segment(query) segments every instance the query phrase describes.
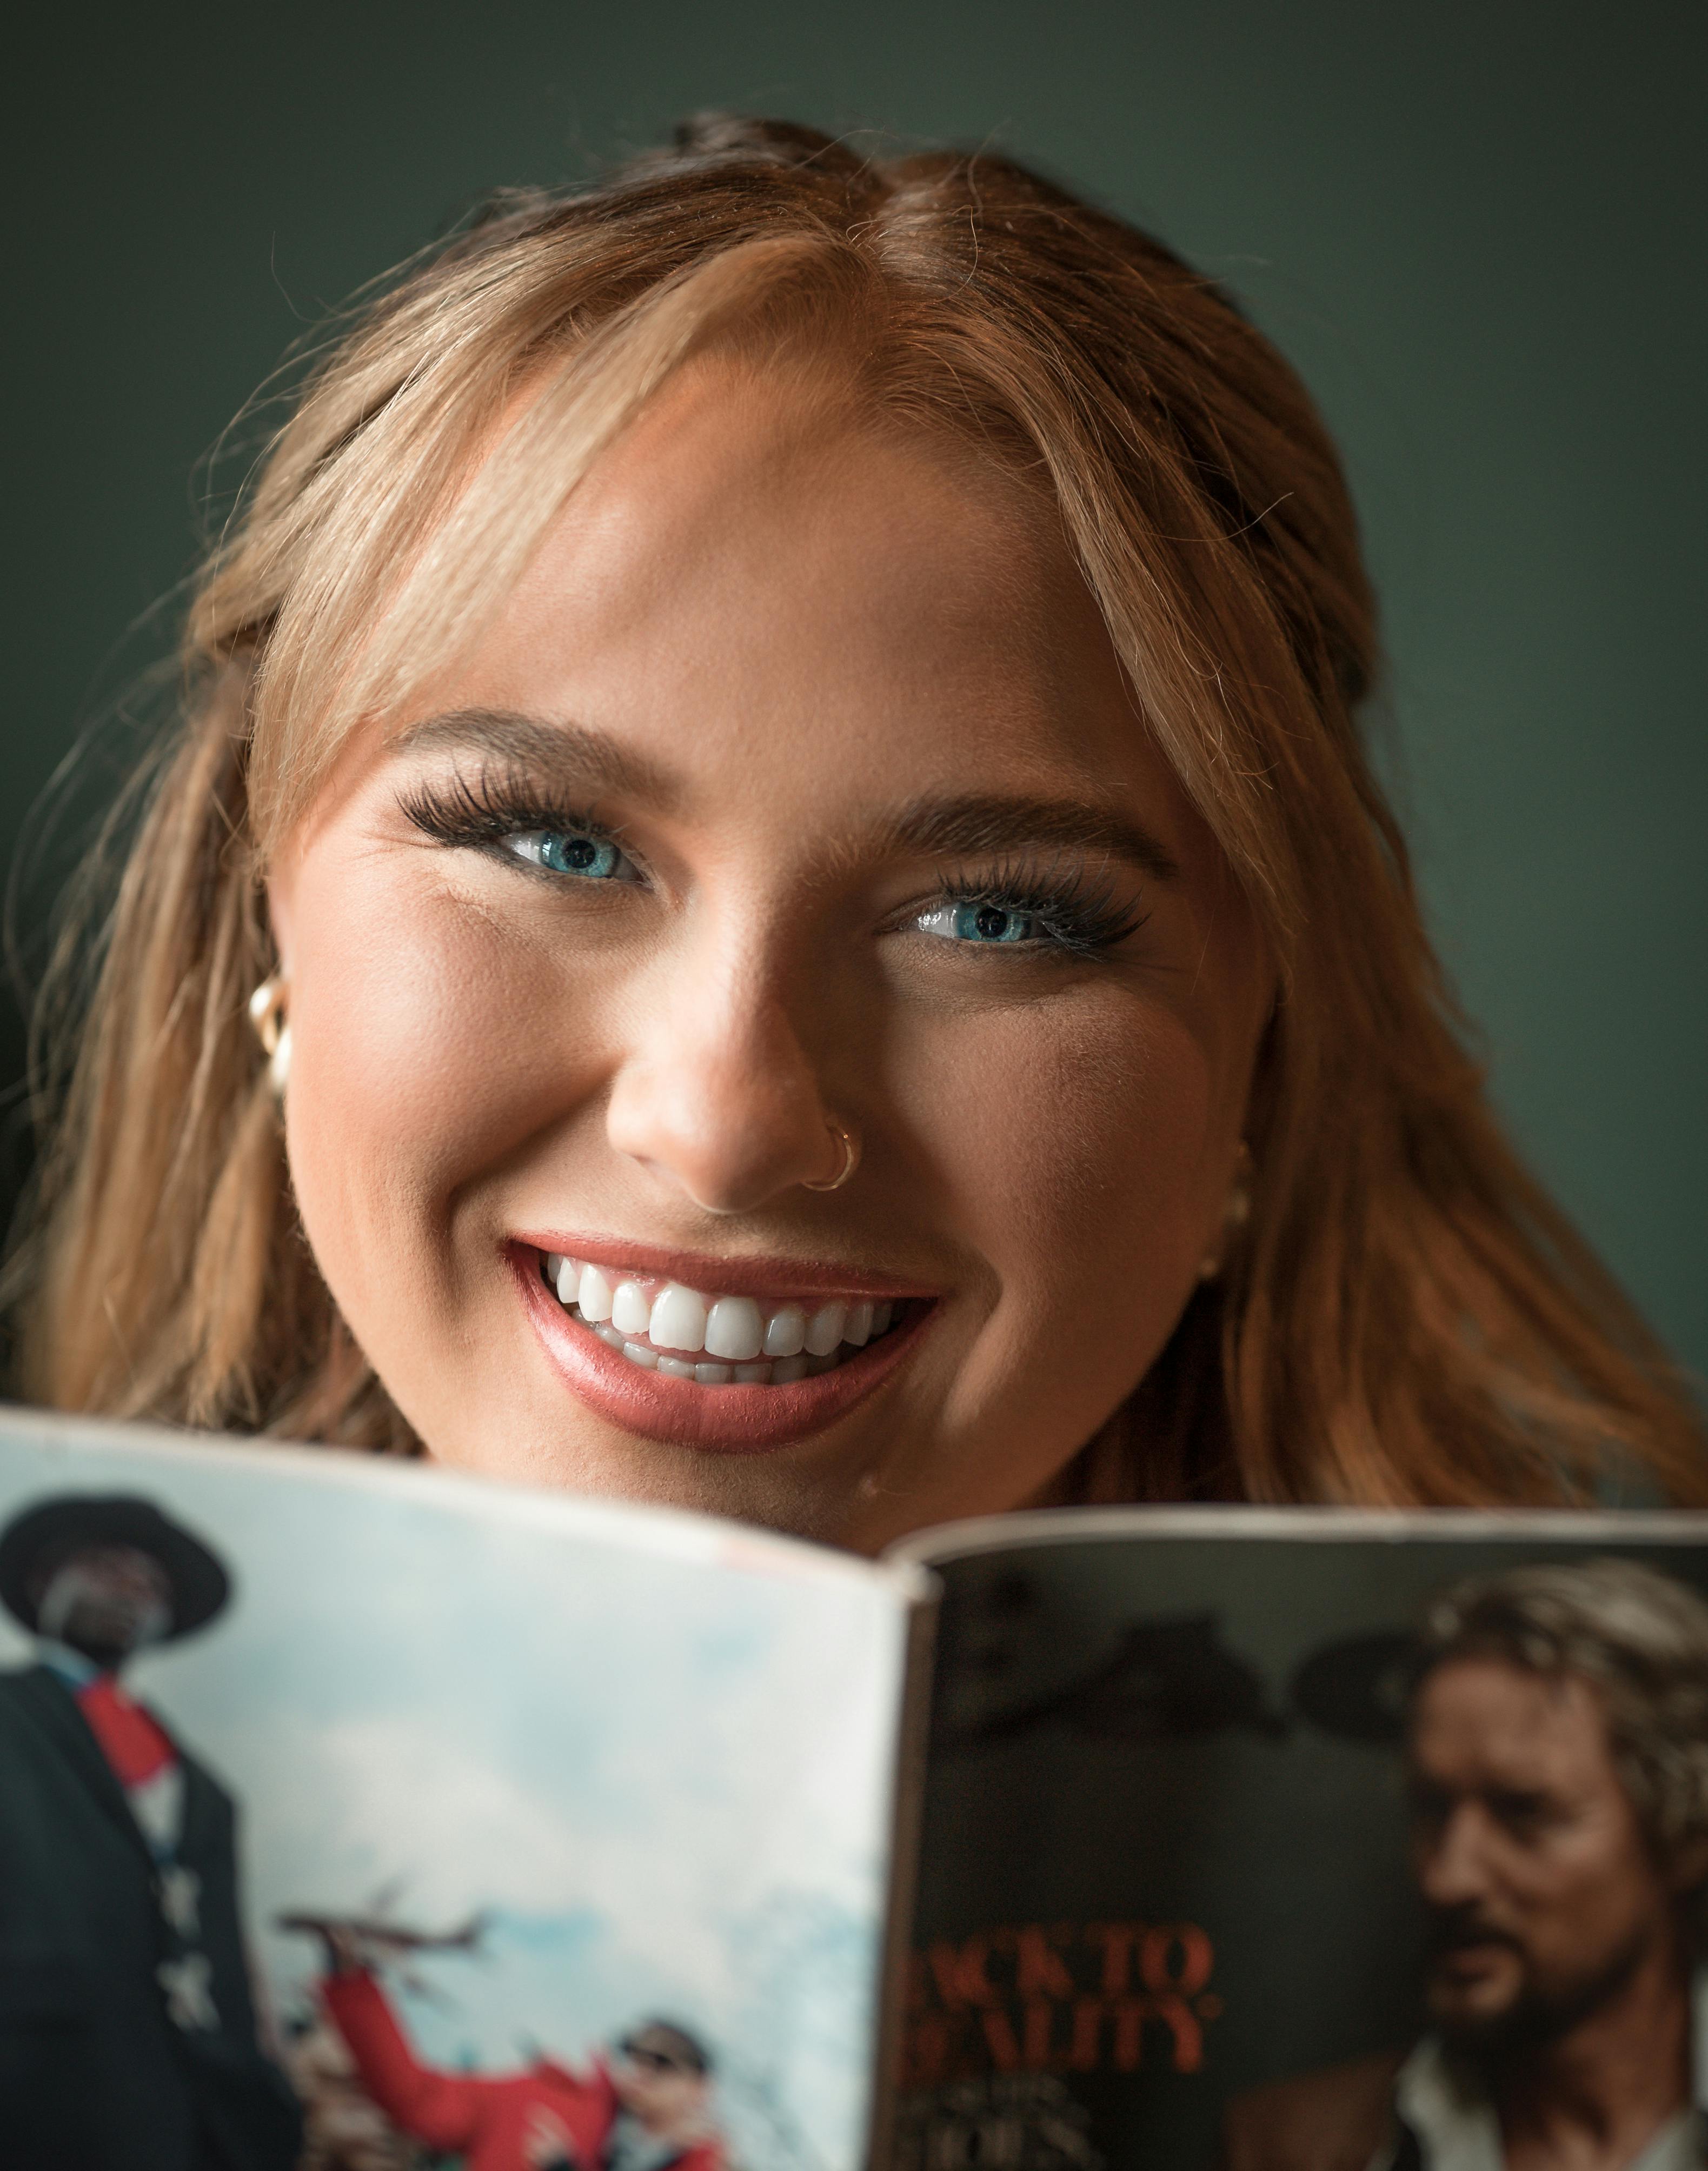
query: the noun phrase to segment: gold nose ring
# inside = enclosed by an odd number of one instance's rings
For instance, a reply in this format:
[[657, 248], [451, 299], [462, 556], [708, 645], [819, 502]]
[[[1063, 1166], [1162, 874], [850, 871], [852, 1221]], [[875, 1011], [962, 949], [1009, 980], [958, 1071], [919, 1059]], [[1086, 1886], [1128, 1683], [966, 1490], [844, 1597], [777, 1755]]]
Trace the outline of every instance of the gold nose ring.
[[828, 1180], [818, 1181], [802, 1180], [803, 1187], [817, 1192], [832, 1192], [844, 1186], [855, 1172], [860, 1156], [860, 1148], [851, 1134], [840, 1123], [831, 1121], [826, 1125], [830, 1135], [837, 1141], [841, 1155], [841, 1162], [837, 1172]]

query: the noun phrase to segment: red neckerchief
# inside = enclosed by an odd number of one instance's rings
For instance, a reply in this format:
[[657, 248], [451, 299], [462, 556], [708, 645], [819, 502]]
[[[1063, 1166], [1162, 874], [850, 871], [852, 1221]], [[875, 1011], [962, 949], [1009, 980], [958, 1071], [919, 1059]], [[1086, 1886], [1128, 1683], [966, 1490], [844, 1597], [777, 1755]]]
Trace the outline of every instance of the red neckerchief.
[[76, 1692], [76, 1700], [118, 1779], [127, 1790], [147, 1782], [180, 1761], [171, 1739], [150, 1714], [126, 1694], [112, 1674], [102, 1672]]

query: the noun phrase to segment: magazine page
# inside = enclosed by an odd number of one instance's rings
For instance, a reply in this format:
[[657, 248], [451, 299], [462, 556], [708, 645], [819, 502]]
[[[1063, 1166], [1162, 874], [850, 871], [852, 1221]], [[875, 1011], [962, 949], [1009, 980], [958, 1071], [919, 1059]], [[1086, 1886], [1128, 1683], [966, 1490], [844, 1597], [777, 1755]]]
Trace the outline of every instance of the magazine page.
[[326, 1451], [239, 1445], [8, 1412], [0, 1418], [0, 2120], [10, 2171], [141, 2171], [219, 2161], [236, 2171], [397, 2171], [420, 2166], [857, 2171], [868, 2158], [901, 1697], [910, 1625], [927, 1579], [685, 1514], [589, 1503]]
[[899, 2164], [915, 2171], [999, 2163], [1011, 2170], [1383, 2171], [1396, 2164], [1498, 2166], [1511, 2077], [1550, 2072], [1548, 2046], [1578, 2026], [1631, 2037], [1632, 2147], [1610, 2161], [1680, 2168], [1708, 2161], [1692, 2099], [1708, 2083], [1705, 1988], [1689, 1976], [1708, 1949], [1708, 1518], [1695, 1516], [1070, 1509], [930, 1533], [900, 1549], [943, 1578], [916, 1920], [906, 2008]]

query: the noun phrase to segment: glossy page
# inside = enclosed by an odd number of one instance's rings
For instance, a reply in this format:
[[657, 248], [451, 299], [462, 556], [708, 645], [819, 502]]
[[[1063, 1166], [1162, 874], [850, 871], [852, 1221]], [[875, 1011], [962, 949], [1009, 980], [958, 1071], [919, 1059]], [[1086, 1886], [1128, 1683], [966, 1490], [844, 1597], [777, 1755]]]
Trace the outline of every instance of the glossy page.
[[589, 2160], [621, 2142], [636, 2159], [766, 2171], [857, 2171], [868, 2148], [900, 1708], [910, 1619], [926, 1579], [694, 1516], [588, 1502], [320, 1450], [276, 1450], [16, 1412], [0, 1427], [0, 2122], [56, 2166], [169, 2164], [172, 2132], [217, 2116], [235, 2164], [286, 2167], [305, 2140], [318, 2166], [407, 2164], [426, 2147], [476, 2166]]
[[[900, 2170], [992, 2162], [1035, 2171], [1385, 2162], [1408, 2124], [1426, 2161], [1483, 2161], [1507, 2092], [1547, 2109], [1550, 2074], [1593, 2044], [1625, 2043], [1628, 2101], [1602, 2106], [1610, 2124], [1628, 2117], [1635, 2162], [1667, 2120], [1690, 2121], [1708, 2064], [1688, 2043], [1707, 2024], [1708, 1516], [1230, 1510], [1065, 1510], [927, 1533], [901, 1549], [944, 1579], [904, 2062]], [[1442, 2072], [1474, 2075], [1463, 2096], [1442, 2095]]]

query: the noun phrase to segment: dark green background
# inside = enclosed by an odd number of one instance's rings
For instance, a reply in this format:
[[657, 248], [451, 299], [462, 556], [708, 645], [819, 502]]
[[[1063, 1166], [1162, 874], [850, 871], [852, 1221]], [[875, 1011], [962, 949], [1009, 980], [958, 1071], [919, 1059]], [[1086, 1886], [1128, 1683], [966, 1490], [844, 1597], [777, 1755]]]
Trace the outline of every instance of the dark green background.
[[[1238, 290], [1313, 383], [1345, 450], [1388, 613], [1396, 772], [1442, 946], [1489, 1046], [1498, 1095], [1526, 1147], [1684, 1358], [1708, 1367], [1705, 850], [1702, 216], [1708, 14], [1696, 1], [1126, 0], [1126, 4], [640, 5], [346, 5], [42, 10], [8, 56], [15, 173], [9, 191], [10, 653], [0, 726], [5, 852], [89, 705], [160, 646], [158, 625], [119, 646], [126, 628], [185, 571], [193, 543], [191, 470], [307, 319], [419, 244], [490, 185], [572, 178], [696, 106], [717, 104], [1002, 147], [1058, 172], [1147, 222]], [[19, 1029], [8, 1020], [0, 1056], [16, 1075]]]

